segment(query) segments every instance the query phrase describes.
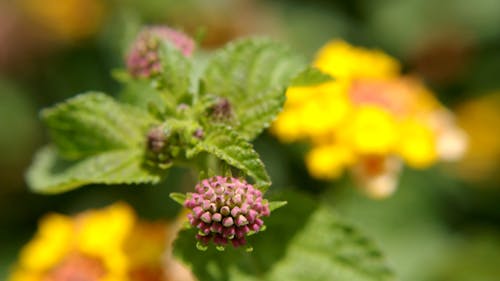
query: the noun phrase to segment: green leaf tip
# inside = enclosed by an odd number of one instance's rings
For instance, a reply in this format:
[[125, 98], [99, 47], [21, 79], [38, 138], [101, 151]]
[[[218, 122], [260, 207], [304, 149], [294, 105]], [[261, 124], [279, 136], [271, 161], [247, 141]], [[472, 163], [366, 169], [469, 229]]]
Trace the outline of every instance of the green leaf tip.
[[186, 195], [182, 193], [178, 193], [175, 192], [171, 193], [170, 193], [169, 197], [173, 200], [178, 203], [182, 206], [184, 206], [184, 203], [186, 199]]
[[203, 244], [202, 243], [198, 241], [196, 244], [196, 248], [199, 250], [204, 252], [208, 250], [208, 246]]
[[286, 201], [271, 201], [273, 202], [269, 202], [269, 208], [271, 212], [280, 208], [286, 205], [287, 205], [288, 202]]
[[318, 69], [313, 67], [309, 67], [303, 71], [296, 76], [292, 81], [290, 85], [290, 86], [299, 87], [312, 86], [332, 81], [334, 78], [328, 74], [322, 72]]

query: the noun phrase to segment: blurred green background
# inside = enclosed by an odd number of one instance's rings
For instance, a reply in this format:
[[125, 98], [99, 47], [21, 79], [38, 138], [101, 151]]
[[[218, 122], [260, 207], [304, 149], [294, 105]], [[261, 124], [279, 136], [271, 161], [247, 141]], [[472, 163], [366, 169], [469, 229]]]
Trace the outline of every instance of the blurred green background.
[[275, 189], [294, 186], [317, 196], [321, 193], [337, 210], [374, 239], [387, 256], [390, 264], [401, 280], [420, 280], [489, 281], [500, 280], [500, 180], [498, 175], [500, 159], [500, 134], [497, 129], [500, 119], [500, 0], [443, 0], [357, 0], [353, 1], [303, 0], [260, 1], [254, 0], [140, 0], [0, 0], [0, 280], [4, 279], [20, 248], [34, 233], [38, 218], [49, 212], [73, 213], [91, 207], [103, 206], [118, 200], [124, 200], [132, 204], [141, 216], [152, 219], [175, 217], [177, 208], [167, 195], [173, 191], [189, 188], [196, 179], [188, 171], [176, 170], [171, 172], [167, 182], [155, 187], [145, 186], [87, 187], [56, 196], [47, 196], [30, 193], [24, 182], [23, 175], [36, 149], [48, 140], [37, 116], [39, 109], [86, 90], [100, 90], [116, 96], [119, 91], [118, 84], [112, 79], [111, 70], [122, 67], [127, 44], [143, 24], [166, 24], [180, 29], [193, 36], [204, 34], [200, 47], [208, 50], [216, 48], [235, 38], [254, 34], [265, 35], [285, 42], [312, 59], [316, 50], [331, 38], [342, 38], [353, 44], [382, 49], [402, 62], [406, 72], [422, 76], [446, 106], [457, 110], [458, 120], [470, 134], [471, 151], [462, 162], [455, 165], [441, 165], [424, 172], [405, 169], [397, 194], [387, 200], [373, 201], [355, 191], [347, 179], [331, 183], [316, 181], [308, 177], [302, 159], [303, 148], [299, 145], [282, 145], [266, 133], [256, 141], [256, 148], [260, 151], [273, 180]]

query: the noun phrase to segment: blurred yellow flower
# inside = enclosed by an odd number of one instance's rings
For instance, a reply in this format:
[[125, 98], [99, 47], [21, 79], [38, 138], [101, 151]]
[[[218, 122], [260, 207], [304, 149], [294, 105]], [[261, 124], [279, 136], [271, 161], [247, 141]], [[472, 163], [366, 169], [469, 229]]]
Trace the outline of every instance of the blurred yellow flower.
[[105, 14], [105, 2], [101, 0], [21, 0], [20, 3], [23, 9], [32, 20], [47, 30], [49, 37], [65, 41], [73, 41], [86, 38], [91, 36], [98, 32], [104, 20]]
[[398, 62], [393, 58], [380, 51], [371, 51], [361, 48], [354, 47], [343, 41], [336, 40], [330, 42], [321, 48], [313, 65], [324, 72], [341, 79], [373, 78], [378, 79], [385, 79], [399, 76], [400, 66]]
[[486, 182], [492, 180], [498, 181], [499, 177], [498, 173], [500, 166], [500, 136], [496, 128], [500, 122], [500, 92], [494, 92], [466, 102], [457, 108], [457, 122], [462, 126], [469, 136], [469, 149], [461, 161], [457, 163], [458, 174], [465, 179], [478, 182]]
[[304, 87], [291, 87], [286, 91], [287, 99], [283, 111], [271, 127], [271, 131], [283, 141], [289, 142], [305, 140], [311, 143], [312, 147], [306, 158], [306, 164], [311, 175], [320, 179], [333, 179], [342, 175], [345, 170], [350, 170], [363, 190], [375, 197], [385, 197], [395, 190], [402, 160], [413, 168], [426, 168], [440, 160], [455, 160], [463, 154], [466, 146], [466, 136], [455, 124], [452, 114], [442, 106], [428, 89], [416, 78], [401, 76], [399, 63], [393, 58], [382, 52], [352, 46], [345, 42], [336, 40], [328, 43], [319, 51], [313, 64], [319, 70], [332, 76], [335, 80], [317, 85]]
[[[306, 156], [306, 162], [310, 174], [317, 178], [331, 179], [338, 178], [343, 173], [345, 168], [354, 162], [354, 153], [349, 150], [347, 146], [331, 145], [319, 145], [313, 147]], [[331, 156], [335, 154], [335, 158]]]
[[146, 223], [137, 221], [133, 210], [127, 205], [123, 203], [118, 203], [104, 209], [88, 211], [74, 217], [55, 214], [49, 215], [41, 220], [38, 231], [35, 236], [21, 251], [18, 263], [10, 277], [9, 281], [55, 281], [78, 280], [101, 281], [125, 281], [129, 280], [156, 281], [166, 280], [166, 274], [163, 270], [164, 256], [167, 245], [167, 225], [163, 223]]

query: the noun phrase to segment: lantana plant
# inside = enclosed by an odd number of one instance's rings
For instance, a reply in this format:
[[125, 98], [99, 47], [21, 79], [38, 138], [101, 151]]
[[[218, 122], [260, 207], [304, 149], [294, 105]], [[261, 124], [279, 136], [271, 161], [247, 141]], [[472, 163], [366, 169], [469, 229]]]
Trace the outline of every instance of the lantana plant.
[[[291, 81], [305, 66], [300, 57], [292, 53], [287, 47], [265, 39], [243, 40], [231, 44], [214, 56], [207, 66], [202, 77], [196, 77], [194, 71], [196, 66], [190, 58], [195, 46], [194, 41], [186, 35], [166, 27], [151, 27], [142, 31], [132, 45], [126, 59], [127, 71], [119, 77], [129, 89], [135, 87], [132, 93], [139, 102], [122, 103], [102, 93], [94, 92], [82, 94], [41, 113], [55, 145], [42, 149], [28, 175], [28, 181], [34, 190], [48, 193], [64, 191], [92, 183], [115, 184], [146, 183], [158, 183], [172, 165], [187, 165], [205, 172], [222, 173], [235, 169], [239, 174], [239, 178], [218, 179], [214, 186], [209, 187], [213, 197], [206, 194], [200, 197], [189, 196], [180, 203], [192, 208], [198, 221], [196, 203], [207, 212], [208, 202], [216, 205], [213, 212], [220, 211], [221, 205], [232, 208], [250, 203], [250, 207], [244, 208], [234, 216], [235, 225], [244, 229], [232, 229], [238, 238], [232, 245], [244, 244], [242, 233], [247, 234], [249, 226], [256, 230], [262, 226], [261, 215], [269, 215], [269, 203], [262, 199], [262, 193], [270, 186], [271, 182], [262, 162], [250, 143], [274, 119], [284, 103], [284, 90]], [[250, 65], [241, 63], [242, 58], [256, 62]], [[246, 177], [253, 178], [253, 185], [245, 182]], [[218, 245], [229, 236], [215, 240]], [[219, 195], [213, 192], [220, 187], [223, 191]], [[194, 225], [202, 231], [206, 228], [201, 225]], [[173, 197], [179, 201], [180, 195], [175, 193]], [[244, 226], [238, 218], [246, 219]], [[255, 196], [256, 201], [250, 200], [250, 196]], [[260, 226], [254, 226], [256, 218]]]
[[[284, 105], [286, 88], [290, 86], [306, 86], [328, 81], [333, 78], [307, 65], [307, 61], [283, 44], [264, 38], [239, 39], [214, 52], [208, 59], [198, 57], [196, 43], [184, 33], [165, 27], [146, 27], [131, 45], [125, 59], [127, 68], [113, 74], [125, 86], [117, 99], [100, 92], [83, 93], [42, 111], [41, 116], [49, 132], [52, 142], [38, 152], [27, 174], [27, 181], [33, 191], [48, 194], [63, 192], [91, 184], [105, 185], [122, 184], [160, 184], [172, 166], [188, 167], [199, 174], [200, 180], [191, 193], [171, 193], [171, 198], [186, 209], [184, 217], [186, 230], [181, 232], [174, 246], [174, 254], [188, 265], [199, 280], [362, 280], [392, 280], [392, 274], [383, 262], [380, 253], [371, 242], [339, 218], [330, 208], [293, 192], [274, 202], [264, 198], [272, 183], [263, 162], [251, 143], [265, 128], [269, 127]], [[273, 214], [276, 209], [287, 204], [283, 199], [289, 202], [284, 211]]]

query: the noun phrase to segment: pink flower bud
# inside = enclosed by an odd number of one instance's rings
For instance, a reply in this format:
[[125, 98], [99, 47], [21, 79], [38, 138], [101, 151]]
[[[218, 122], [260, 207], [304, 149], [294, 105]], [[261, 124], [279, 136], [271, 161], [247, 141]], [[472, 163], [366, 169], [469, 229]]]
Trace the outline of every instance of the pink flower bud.
[[207, 223], [211, 223], [212, 220], [210, 212], [206, 211], [208, 212], [203, 213], [200, 218], [203, 222]]
[[247, 225], [248, 224], [248, 220], [243, 215], [239, 215], [236, 221], [236, 225], [241, 226]]
[[225, 227], [229, 227], [233, 225], [234, 221], [233, 223], [233, 218], [231, 217], [226, 217], [225, 219], [224, 217], [223, 224]]
[[212, 220], [216, 222], [220, 222], [222, 219], [222, 215], [219, 213], [215, 213], [214, 215], [213, 213]]
[[161, 72], [162, 66], [158, 52], [159, 46], [161, 41], [166, 41], [170, 43], [181, 52], [184, 56], [189, 57], [193, 52], [195, 45], [194, 41], [190, 37], [183, 33], [164, 26], [153, 26], [144, 29], [140, 32], [133, 44], [127, 56], [126, 60], [127, 68], [131, 75], [135, 77], [150, 77]]
[[230, 208], [228, 206], [224, 206], [220, 209], [222, 210], [220, 211], [222, 215], [227, 216], [230, 214]]
[[195, 188], [196, 193], [189, 193], [183, 206], [193, 211], [188, 216], [189, 221], [192, 226], [198, 228], [200, 232], [196, 237], [203, 245], [207, 245], [210, 240], [213, 240], [214, 244], [221, 246], [231, 243], [235, 248], [246, 244], [246, 236], [251, 232], [258, 232], [263, 226], [263, 222], [262, 217], [269, 216], [270, 212], [269, 207], [266, 201], [262, 199], [262, 193], [244, 180], [230, 177], [215, 176], [204, 180], [197, 184]]

